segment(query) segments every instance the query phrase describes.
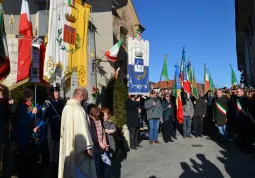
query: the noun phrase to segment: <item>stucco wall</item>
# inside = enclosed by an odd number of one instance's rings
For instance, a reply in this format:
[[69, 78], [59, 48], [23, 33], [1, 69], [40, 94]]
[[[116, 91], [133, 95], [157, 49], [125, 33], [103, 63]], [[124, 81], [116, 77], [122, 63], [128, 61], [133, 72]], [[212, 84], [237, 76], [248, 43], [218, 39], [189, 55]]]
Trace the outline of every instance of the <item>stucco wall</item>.
[[[105, 55], [103, 54], [107, 51], [113, 46], [113, 37], [112, 16], [112, 1], [110, 0], [89, 0], [86, 2], [92, 6], [91, 19], [92, 23], [95, 25], [96, 29], [96, 33], [95, 37], [96, 43], [96, 58], [100, 58]], [[97, 74], [97, 86], [100, 87], [100, 85], [105, 85], [105, 77], [110, 78], [114, 71], [114, 70], [110, 63], [108, 62], [102, 62], [101, 64], [102, 68], [103, 71], [102, 71]], [[107, 60], [105, 56], [102, 60]], [[106, 72], [104, 77], [103, 73]]]
[[[135, 37], [137, 27], [135, 25], [139, 24], [138, 23], [136, 20], [134, 15], [131, 10], [131, 6], [128, 1], [124, 2], [126, 1], [124, 0], [123, 4], [113, 13], [113, 31], [114, 37], [116, 41], [115, 42], [119, 40], [120, 38], [120, 28], [121, 26], [125, 27], [128, 31], [127, 38], [130, 37]], [[128, 61], [127, 47], [122, 47], [118, 55], [118, 66], [122, 68], [121, 69], [119, 73], [119, 79], [124, 83], [127, 78], [128, 70], [127, 71]]]

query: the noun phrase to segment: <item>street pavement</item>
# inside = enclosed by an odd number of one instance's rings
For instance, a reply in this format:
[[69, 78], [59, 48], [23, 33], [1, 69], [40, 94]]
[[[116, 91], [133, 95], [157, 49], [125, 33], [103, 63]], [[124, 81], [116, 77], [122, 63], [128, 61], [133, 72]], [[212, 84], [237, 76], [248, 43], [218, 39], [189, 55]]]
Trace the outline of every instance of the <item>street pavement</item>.
[[200, 138], [184, 139], [178, 134], [178, 140], [172, 143], [164, 143], [160, 134], [159, 138], [162, 144], [156, 145], [149, 145], [147, 140], [142, 142], [142, 147], [137, 150], [128, 152], [126, 160], [122, 161], [119, 172], [120, 178], [201, 178], [255, 178], [255, 159], [253, 159], [251, 155], [246, 155], [240, 152], [235, 147], [233, 143], [219, 145], [213, 141], [206, 138], [207, 137]]

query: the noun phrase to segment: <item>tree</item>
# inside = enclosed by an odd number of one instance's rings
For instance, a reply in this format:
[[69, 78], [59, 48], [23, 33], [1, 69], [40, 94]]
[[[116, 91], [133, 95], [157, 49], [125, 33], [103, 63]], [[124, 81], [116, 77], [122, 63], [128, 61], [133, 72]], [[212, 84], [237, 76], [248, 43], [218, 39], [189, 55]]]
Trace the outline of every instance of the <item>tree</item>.
[[112, 113], [112, 120], [118, 128], [122, 128], [125, 123], [126, 125], [126, 110], [125, 103], [128, 98], [128, 89], [126, 85], [122, 83], [117, 79], [114, 78], [114, 77], [109, 80], [105, 91], [106, 95], [105, 97], [106, 100], [104, 104], [105, 104], [105, 106], [109, 108]]

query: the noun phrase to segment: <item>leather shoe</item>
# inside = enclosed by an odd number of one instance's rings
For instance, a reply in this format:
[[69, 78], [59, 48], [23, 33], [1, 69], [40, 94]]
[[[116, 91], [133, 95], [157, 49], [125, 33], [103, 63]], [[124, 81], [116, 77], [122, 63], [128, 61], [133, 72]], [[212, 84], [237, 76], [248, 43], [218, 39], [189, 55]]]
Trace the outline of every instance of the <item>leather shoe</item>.
[[137, 148], [141, 148], [143, 146], [140, 145], [136, 145]]
[[137, 148], [135, 147], [131, 147], [132, 150], [137, 150]]

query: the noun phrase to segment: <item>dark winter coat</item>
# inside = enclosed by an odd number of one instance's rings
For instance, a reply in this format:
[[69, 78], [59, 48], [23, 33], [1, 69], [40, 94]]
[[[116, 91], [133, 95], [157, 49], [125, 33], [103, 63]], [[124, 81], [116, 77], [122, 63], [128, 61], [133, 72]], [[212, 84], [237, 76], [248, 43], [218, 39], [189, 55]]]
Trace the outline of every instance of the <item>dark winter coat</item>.
[[[236, 110], [236, 116], [238, 124], [239, 129], [245, 130], [249, 128], [253, 124], [249, 117], [247, 116], [242, 112], [240, 112], [237, 108]], [[237, 101], [238, 103], [238, 100], [241, 105], [244, 111], [249, 111], [250, 114], [252, 112], [248, 110], [250, 109], [248, 108], [254, 108], [254, 106], [251, 106], [251, 104], [249, 98], [245, 96], [238, 98]]]
[[[165, 121], [169, 120], [170, 117], [172, 119], [174, 116], [174, 110], [173, 112], [174, 108], [174, 107], [170, 99], [169, 102], [166, 100], [165, 99], [162, 103], [163, 113], [164, 122]], [[171, 108], [168, 108], [168, 105], [171, 105]]]
[[207, 103], [205, 99], [200, 97], [199, 98], [199, 99], [195, 101], [194, 110], [194, 117], [206, 115], [207, 105]]
[[127, 122], [127, 126], [130, 127], [134, 127], [139, 128], [140, 126], [140, 122], [138, 108], [138, 102], [134, 101], [130, 99], [129, 98], [126, 102], [126, 108]]
[[62, 100], [58, 100], [52, 99], [48, 101], [51, 103], [45, 102], [42, 109], [42, 117], [44, 122], [50, 125], [51, 136], [51, 140], [59, 141], [60, 139], [61, 118], [61, 117], [64, 106], [64, 101]]
[[228, 98], [224, 96], [220, 97], [222, 98], [217, 98], [214, 104], [214, 113], [213, 117], [215, 122], [215, 124], [220, 125], [226, 125], [226, 123], [227, 115], [223, 114], [223, 113], [217, 106], [216, 102], [220, 104], [227, 112], [228, 108]]

